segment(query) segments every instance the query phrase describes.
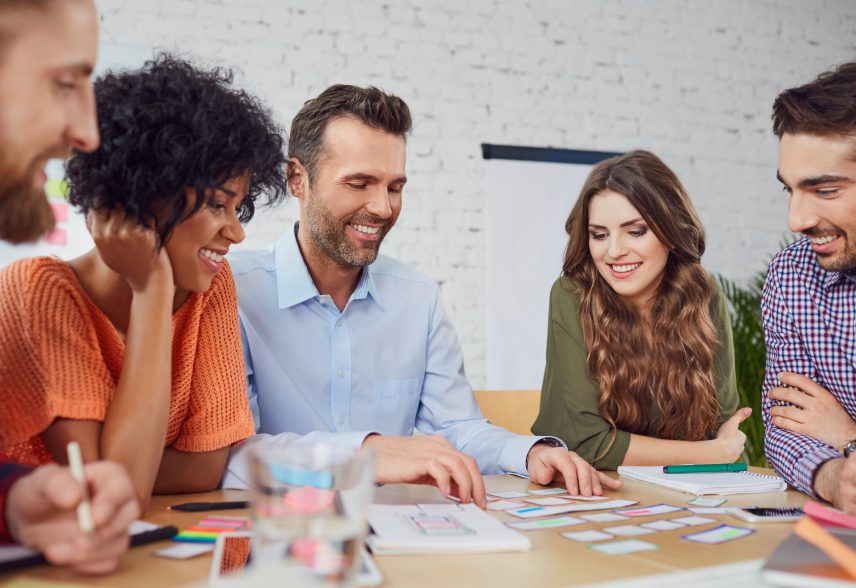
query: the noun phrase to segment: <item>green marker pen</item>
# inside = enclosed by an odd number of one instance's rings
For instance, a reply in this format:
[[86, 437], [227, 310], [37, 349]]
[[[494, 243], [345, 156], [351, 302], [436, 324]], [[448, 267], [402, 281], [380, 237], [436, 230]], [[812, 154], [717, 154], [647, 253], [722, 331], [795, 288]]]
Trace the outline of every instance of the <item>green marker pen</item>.
[[678, 465], [668, 465], [663, 467], [663, 472], [667, 474], [705, 473], [713, 473], [738, 472], [747, 471], [747, 464], [742, 463], [720, 464], [700, 464]]

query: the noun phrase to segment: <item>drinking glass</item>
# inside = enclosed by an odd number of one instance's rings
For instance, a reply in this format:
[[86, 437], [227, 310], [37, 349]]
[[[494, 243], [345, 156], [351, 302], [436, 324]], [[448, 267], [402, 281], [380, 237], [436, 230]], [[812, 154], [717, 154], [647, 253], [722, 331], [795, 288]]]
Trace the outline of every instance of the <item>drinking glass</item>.
[[251, 571], [293, 586], [350, 587], [354, 584], [367, 527], [367, 512], [374, 490], [374, 452], [366, 448], [354, 450], [326, 444], [316, 444], [273, 450], [258, 449], [250, 454], [251, 501], [254, 524]]

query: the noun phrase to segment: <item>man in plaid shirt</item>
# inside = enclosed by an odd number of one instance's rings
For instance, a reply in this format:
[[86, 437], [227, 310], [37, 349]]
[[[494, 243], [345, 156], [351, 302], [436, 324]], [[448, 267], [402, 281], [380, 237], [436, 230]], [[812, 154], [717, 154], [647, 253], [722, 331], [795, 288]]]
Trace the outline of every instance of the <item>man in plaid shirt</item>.
[[796, 488], [830, 502], [849, 513], [856, 513], [856, 320], [856, 63], [847, 63], [818, 77], [814, 82], [780, 93], [773, 106], [773, 130], [780, 139], [778, 177], [789, 196], [789, 229], [805, 236], [776, 255], [771, 263], [761, 300], [767, 355], [763, 408], [766, 431], [766, 454], [774, 469]]

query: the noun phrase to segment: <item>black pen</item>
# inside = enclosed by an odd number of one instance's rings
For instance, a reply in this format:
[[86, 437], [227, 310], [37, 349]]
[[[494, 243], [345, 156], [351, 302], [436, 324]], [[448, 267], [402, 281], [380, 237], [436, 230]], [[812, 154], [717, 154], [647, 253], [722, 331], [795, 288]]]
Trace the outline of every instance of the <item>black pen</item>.
[[169, 506], [167, 509], [188, 512], [193, 512], [217, 510], [244, 509], [249, 507], [249, 501], [235, 501], [231, 502], [192, 502]]

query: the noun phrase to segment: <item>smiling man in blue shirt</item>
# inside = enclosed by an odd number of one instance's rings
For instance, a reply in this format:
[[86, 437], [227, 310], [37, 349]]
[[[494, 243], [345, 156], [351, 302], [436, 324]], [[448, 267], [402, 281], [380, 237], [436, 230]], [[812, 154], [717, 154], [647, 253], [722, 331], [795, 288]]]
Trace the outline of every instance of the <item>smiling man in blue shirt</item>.
[[[572, 493], [600, 494], [603, 487], [618, 488], [621, 483], [603, 476], [556, 439], [516, 435], [487, 422], [481, 414], [464, 373], [462, 349], [443, 307], [437, 284], [407, 265], [377, 253], [380, 245], [399, 217], [405, 183], [405, 141], [412, 124], [409, 109], [401, 99], [374, 88], [336, 85], [306, 103], [293, 122], [289, 141], [288, 188], [300, 204], [300, 221], [267, 251], [236, 252], [230, 259], [238, 290], [249, 393], [260, 435], [234, 452], [224, 486], [246, 483], [246, 446], [258, 443], [280, 444], [325, 442], [375, 448], [378, 455], [377, 478], [379, 482], [430, 483], [466, 502], [486, 503], [481, 473], [521, 473], [542, 484], [561, 479]], [[415, 428], [426, 435], [412, 436]]]

